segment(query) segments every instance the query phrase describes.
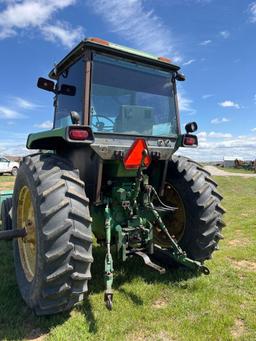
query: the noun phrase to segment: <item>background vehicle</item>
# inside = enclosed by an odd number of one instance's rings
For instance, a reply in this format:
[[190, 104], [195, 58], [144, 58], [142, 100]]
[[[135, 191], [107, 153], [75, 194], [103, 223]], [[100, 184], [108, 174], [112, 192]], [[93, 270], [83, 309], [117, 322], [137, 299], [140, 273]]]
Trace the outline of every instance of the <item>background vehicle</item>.
[[[93, 233], [98, 243], [106, 247], [105, 269], [100, 269], [98, 264], [93, 265], [104, 273], [105, 287], [104, 299], [108, 308], [112, 308], [113, 259], [112, 254], [114, 247], [119, 260], [124, 261], [129, 257], [136, 256], [142, 257], [146, 264], [163, 274], [170, 259], [199, 273], [209, 274], [208, 268], [203, 264], [217, 247], [223, 225], [222, 216], [224, 211], [220, 204], [222, 197], [216, 190], [216, 184], [199, 164], [181, 156], [173, 155], [179, 147], [197, 147], [197, 136], [192, 134], [197, 128], [195, 121], [186, 125], [186, 134], [181, 134], [178, 109], [176, 83], [185, 79], [179, 72], [179, 67], [172, 64], [169, 59], [155, 56], [114, 44], [98, 38], [90, 38], [82, 42], [61, 61], [50, 73], [51, 80], [39, 78], [38, 87], [55, 93], [54, 103], [55, 107], [54, 128], [49, 131], [28, 135], [27, 148], [38, 150], [50, 150], [45, 153], [38, 153], [25, 157], [17, 175], [13, 196], [12, 219], [12, 231], [5, 231], [5, 237], [22, 237], [14, 241], [15, 266], [18, 284], [24, 300], [39, 315], [51, 314], [70, 309], [75, 303], [81, 301], [88, 290], [88, 282], [91, 276]], [[155, 263], [155, 259], [161, 260], [161, 265]]]
[[19, 163], [17, 162], [11, 161], [4, 157], [0, 157], [0, 175], [3, 175], [5, 173], [10, 173], [15, 176], [17, 175], [17, 172], [19, 167]]

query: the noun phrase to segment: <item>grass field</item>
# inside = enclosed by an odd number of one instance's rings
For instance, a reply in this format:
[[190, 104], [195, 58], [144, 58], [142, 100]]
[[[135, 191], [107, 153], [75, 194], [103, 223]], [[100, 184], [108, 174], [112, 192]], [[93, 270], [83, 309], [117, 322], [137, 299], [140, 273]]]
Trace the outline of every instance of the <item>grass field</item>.
[[14, 176], [10, 176], [2, 175], [4, 176], [0, 176], [0, 190], [5, 190], [12, 189], [14, 182], [15, 178]]
[[[134, 259], [116, 268], [114, 285], [115, 291], [113, 312], [107, 311], [103, 304], [103, 285], [102, 274], [104, 255], [100, 249], [96, 247], [94, 252], [93, 279], [90, 284], [90, 295], [84, 303], [77, 307], [69, 314], [62, 314], [50, 317], [38, 318], [27, 308], [20, 296], [15, 279], [12, 256], [11, 243], [0, 242], [0, 340], [101, 340], [149, 340], [176, 341], [183, 340], [195, 341], [206, 340], [256, 340], [256, 297], [255, 293], [256, 281], [256, 180], [236, 177], [218, 177], [219, 188], [225, 198], [223, 205], [228, 209], [225, 219], [227, 226], [223, 231], [226, 240], [220, 242], [220, 251], [216, 252], [212, 261], [206, 262], [212, 273], [208, 276], [195, 277], [188, 271], [179, 269], [174, 270], [166, 275], [160, 276], [144, 267], [140, 261]], [[3, 178], [1, 176], [0, 180], [1, 187]]]

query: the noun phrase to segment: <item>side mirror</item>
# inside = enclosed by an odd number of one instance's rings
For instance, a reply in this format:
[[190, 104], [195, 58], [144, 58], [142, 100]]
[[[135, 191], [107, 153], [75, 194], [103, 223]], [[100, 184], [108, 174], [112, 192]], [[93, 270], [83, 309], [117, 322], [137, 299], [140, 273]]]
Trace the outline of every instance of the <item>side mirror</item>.
[[60, 94], [70, 96], [75, 96], [76, 92], [76, 87], [71, 85], [62, 84], [59, 91], [57, 92]]
[[54, 92], [55, 92], [55, 83], [52, 81], [41, 77], [38, 79], [37, 86], [37, 87], [47, 91]]
[[185, 75], [178, 72], [176, 72], [175, 79], [178, 81], [185, 81], [186, 80]]
[[197, 123], [195, 122], [190, 122], [185, 125], [185, 129], [187, 134], [190, 133], [191, 133], [195, 132], [198, 128]]

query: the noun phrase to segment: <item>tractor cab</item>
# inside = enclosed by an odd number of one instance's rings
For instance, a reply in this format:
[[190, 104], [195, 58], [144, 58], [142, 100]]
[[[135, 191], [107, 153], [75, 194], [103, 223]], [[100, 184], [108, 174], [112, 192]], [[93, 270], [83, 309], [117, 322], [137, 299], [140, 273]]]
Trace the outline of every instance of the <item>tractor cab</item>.
[[[95, 138], [94, 148], [101, 157], [105, 158], [97, 144], [113, 144], [114, 137], [128, 146], [137, 137], [145, 137], [151, 146], [151, 151], [160, 153], [160, 159], [168, 159], [171, 154], [163, 147], [174, 149], [180, 130], [177, 99], [176, 80], [185, 80], [184, 76], [179, 73], [179, 67], [171, 63], [170, 59], [155, 56], [108, 42], [98, 38], [89, 38], [79, 44], [69, 55], [56, 65], [49, 75], [57, 83], [41, 78], [37, 85], [43, 89], [53, 91], [55, 95], [54, 107], [55, 105], [54, 129], [72, 125], [72, 119], [70, 112], [75, 111], [79, 116], [79, 124], [91, 126]], [[106, 158], [112, 158], [109, 152]], [[195, 139], [193, 144], [198, 143]]]
[[145, 136], [168, 137], [178, 134], [180, 129], [177, 118], [177, 110], [175, 79], [179, 68], [171, 64], [169, 59], [157, 58], [146, 54], [139, 56], [135, 50], [126, 49], [120, 46], [96, 38], [86, 39], [86, 40], [65, 59], [58, 64], [50, 73], [50, 77], [57, 80], [56, 89], [61, 90], [63, 85], [73, 87], [73, 91], [71, 97], [61, 91], [57, 95], [55, 103], [55, 128], [71, 124], [70, 117], [70, 111], [77, 111], [80, 116], [81, 123], [91, 125], [94, 133], [107, 134], [116, 134]]

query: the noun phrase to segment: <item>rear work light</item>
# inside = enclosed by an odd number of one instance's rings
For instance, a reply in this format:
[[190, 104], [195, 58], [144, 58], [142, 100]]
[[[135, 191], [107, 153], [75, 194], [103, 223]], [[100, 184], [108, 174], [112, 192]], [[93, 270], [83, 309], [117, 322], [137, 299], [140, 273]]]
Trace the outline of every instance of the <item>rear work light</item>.
[[147, 167], [148, 167], [151, 161], [151, 159], [149, 155], [147, 145], [144, 139], [136, 139], [129, 150], [128, 151], [124, 158], [124, 165], [126, 169], [137, 169], [141, 166], [142, 162], [143, 157], [144, 161], [142, 166]]
[[170, 63], [171, 63], [171, 59], [164, 57], [158, 57], [158, 60], [163, 62]]
[[109, 42], [100, 38], [94, 37], [93, 38], [89, 38], [88, 41], [89, 41], [100, 44], [100, 45], [109, 46]]
[[89, 132], [86, 130], [71, 128], [69, 131], [69, 138], [72, 140], [77, 140], [81, 141], [83, 140], [87, 140], [89, 136]]
[[197, 146], [198, 144], [197, 136], [193, 135], [184, 135], [183, 140], [183, 145], [184, 147], [189, 146]]

